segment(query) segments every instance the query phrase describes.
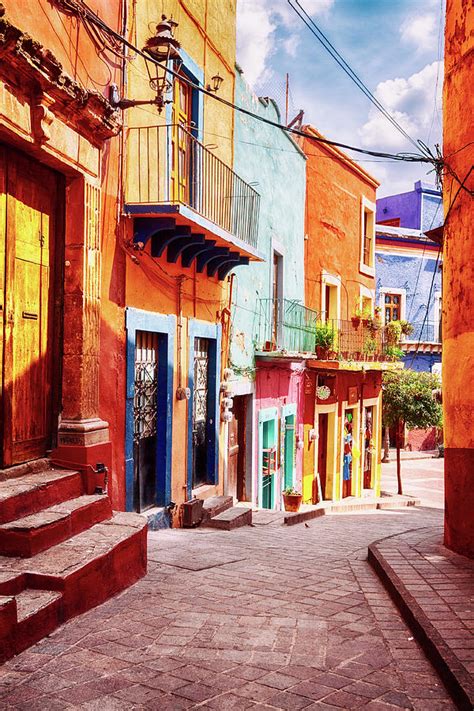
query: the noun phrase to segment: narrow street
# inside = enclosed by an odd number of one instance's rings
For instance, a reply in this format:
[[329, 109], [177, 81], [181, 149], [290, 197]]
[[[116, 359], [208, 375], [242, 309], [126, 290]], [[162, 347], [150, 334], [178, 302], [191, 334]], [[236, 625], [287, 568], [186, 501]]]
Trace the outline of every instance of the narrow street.
[[149, 536], [149, 571], [146, 577], [117, 597], [63, 626], [48, 638], [5, 664], [0, 672], [0, 709], [69, 709], [108, 710], [157, 709], [316, 709], [320, 710], [364, 708], [389, 711], [401, 708], [430, 711], [454, 708], [442, 684], [366, 560], [368, 543], [408, 529], [442, 524], [442, 511], [426, 509], [380, 512], [368, 515], [328, 516], [289, 528], [282, 525], [280, 515], [255, 514], [254, 525], [226, 533], [209, 529], [152, 531]]
[[[434, 458], [422, 458], [416, 459], [402, 460], [401, 467], [403, 489], [405, 494], [414, 496], [420, 499], [422, 505], [433, 508], [444, 509], [444, 459]], [[391, 462], [387, 464], [382, 464], [382, 477], [381, 482], [382, 490], [391, 493], [397, 493], [396, 459], [391, 455]]]

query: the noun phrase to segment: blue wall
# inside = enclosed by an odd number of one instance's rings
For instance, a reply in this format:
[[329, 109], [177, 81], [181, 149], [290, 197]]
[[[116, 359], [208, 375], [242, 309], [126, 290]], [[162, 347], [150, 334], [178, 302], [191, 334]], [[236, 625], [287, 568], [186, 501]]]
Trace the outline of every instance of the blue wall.
[[412, 229], [420, 229], [422, 232], [440, 226], [443, 222], [442, 198], [440, 192], [432, 185], [419, 181], [414, 184], [414, 189], [408, 192], [384, 197], [377, 200], [376, 219], [378, 223], [399, 218], [401, 227]]
[[408, 354], [402, 359], [405, 367], [412, 370], [426, 372], [431, 372], [434, 364], [441, 362], [441, 353], [422, 353], [418, 352], [414, 358], [412, 354]]
[[[285, 132], [242, 114], [235, 114], [235, 142], [234, 169], [246, 182], [253, 183], [261, 198], [258, 243], [258, 250], [265, 255], [265, 262], [237, 268], [235, 273], [232, 318], [231, 366], [244, 369], [253, 367], [254, 340], [258, 327], [259, 309], [258, 298], [267, 299], [271, 297], [273, 265], [273, 248], [283, 253], [283, 297], [304, 302], [304, 241], [306, 162], [305, 156], [296, 144]], [[235, 99], [236, 103], [273, 121], [281, 121], [277, 106], [273, 101], [260, 99], [253, 94], [238, 69], [236, 75]]]

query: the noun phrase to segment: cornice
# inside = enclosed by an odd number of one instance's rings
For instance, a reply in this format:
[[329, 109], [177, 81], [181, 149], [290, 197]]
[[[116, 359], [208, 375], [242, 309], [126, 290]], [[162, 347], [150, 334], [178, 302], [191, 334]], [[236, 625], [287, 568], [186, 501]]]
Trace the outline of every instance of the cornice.
[[122, 127], [119, 112], [97, 91], [84, 89], [80, 84], [63, 71], [63, 67], [50, 50], [45, 47], [28, 34], [12, 24], [5, 15], [5, 7], [0, 2], [0, 74], [6, 83], [28, 98], [30, 104], [37, 106], [43, 103], [43, 96], [47, 97], [46, 103], [49, 111], [86, 138], [95, 146], [100, 147], [104, 141], [118, 134]]

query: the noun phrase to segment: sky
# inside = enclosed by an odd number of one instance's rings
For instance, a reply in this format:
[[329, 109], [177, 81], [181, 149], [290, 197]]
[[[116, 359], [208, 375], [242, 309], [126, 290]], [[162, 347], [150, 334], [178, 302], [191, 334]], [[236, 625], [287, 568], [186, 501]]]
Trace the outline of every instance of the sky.
[[[413, 139], [423, 141], [433, 149], [436, 143], [441, 143], [442, 108], [444, 0], [297, 0], [374, 95]], [[414, 152], [414, 148], [369, 101], [330, 56], [292, 9], [288, 0], [237, 0], [237, 59], [248, 82], [257, 94], [274, 98], [279, 102], [284, 118], [285, 76], [289, 74], [290, 98], [290, 120], [300, 108], [305, 110], [304, 122], [312, 124], [328, 138], [364, 148], [392, 152]], [[435, 182], [429, 167], [419, 164], [380, 162], [375, 158], [360, 163], [382, 183], [377, 194], [381, 196], [411, 190], [415, 181]], [[362, 161], [356, 154], [350, 154], [352, 158]]]

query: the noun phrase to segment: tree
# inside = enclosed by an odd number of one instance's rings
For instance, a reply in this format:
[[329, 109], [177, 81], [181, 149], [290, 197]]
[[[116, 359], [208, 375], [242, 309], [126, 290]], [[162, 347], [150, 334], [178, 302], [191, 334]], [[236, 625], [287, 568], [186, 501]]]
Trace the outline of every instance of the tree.
[[440, 389], [440, 381], [434, 374], [402, 369], [398, 371], [385, 371], [383, 378], [383, 423], [385, 427], [396, 427], [397, 469], [398, 493], [403, 494], [400, 454], [402, 436], [405, 426], [410, 429], [440, 426], [442, 419], [442, 408], [436, 395], [436, 391]]

